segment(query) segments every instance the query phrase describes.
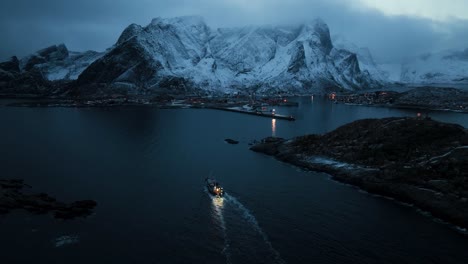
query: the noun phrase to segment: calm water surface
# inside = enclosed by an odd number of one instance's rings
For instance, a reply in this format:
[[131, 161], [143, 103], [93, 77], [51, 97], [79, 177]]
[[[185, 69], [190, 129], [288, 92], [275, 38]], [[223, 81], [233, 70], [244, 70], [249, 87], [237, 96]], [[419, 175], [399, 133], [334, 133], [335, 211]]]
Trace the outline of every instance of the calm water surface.
[[[249, 141], [269, 136], [291, 137], [311, 133], [324, 133], [351, 121], [364, 118], [396, 116], [416, 116], [415, 111], [340, 105], [330, 103], [319, 98], [302, 97], [298, 108], [278, 108], [276, 112], [292, 114], [298, 118], [296, 123], [221, 111], [192, 109], [164, 110], [147, 107], [97, 108], [21, 108], [0, 106], [0, 164], [3, 178], [24, 178], [38, 192], [46, 192], [63, 200], [95, 199], [99, 204], [90, 218], [59, 222], [50, 216], [33, 216], [20, 211], [0, 217], [0, 250], [2, 263], [468, 263], [468, 238], [447, 225], [438, 223], [409, 207], [361, 192], [352, 187], [334, 182], [325, 174], [304, 171], [248, 150]], [[222, 199], [214, 199], [204, 191], [203, 179], [212, 173], [226, 188], [228, 195]], [[434, 119], [461, 124], [468, 128], [468, 115], [446, 112], [435, 112], [430, 114]], [[64, 236], [72, 237], [71, 243], [60, 246], [56, 240]], [[225, 137], [240, 140], [240, 145], [225, 144]]]

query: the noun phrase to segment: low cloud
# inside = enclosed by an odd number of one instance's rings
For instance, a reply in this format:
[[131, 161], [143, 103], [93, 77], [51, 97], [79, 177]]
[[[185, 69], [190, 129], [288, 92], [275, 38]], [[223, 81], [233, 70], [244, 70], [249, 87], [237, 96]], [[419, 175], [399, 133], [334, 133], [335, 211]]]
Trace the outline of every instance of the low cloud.
[[[287, 1], [273, 0], [200, 0], [196, 1], [182, 0], [103, 0], [99, 1], [85, 0], [78, 1], [56, 0], [7, 0], [0, 3], [0, 34], [2, 38], [0, 53], [0, 59], [3, 60], [13, 55], [23, 56], [42, 48], [53, 44], [64, 43], [72, 50], [104, 50], [112, 45], [125, 27], [131, 23], [146, 25], [155, 17], [169, 17], [187, 15], [199, 15], [204, 17], [209, 26], [214, 28], [251, 25], [274, 24], [293, 24], [311, 20], [320, 17], [328, 24], [333, 35], [340, 35], [359, 46], [368, 47], [379, 62], [399, 62], [406, 57], [422, 53], [446, 49], [463, 49], [468, 47], [468, 20], [454, 11], [444, 10], [444, 19], [438, 19], [427, 10], [420, 14], [391, 11], [382, 7], [369, 6], [365, 0], [356, 1], [346, 0], [291, 0]], [[443, 1], [430, 0], [434, 2], [444, 4]]]

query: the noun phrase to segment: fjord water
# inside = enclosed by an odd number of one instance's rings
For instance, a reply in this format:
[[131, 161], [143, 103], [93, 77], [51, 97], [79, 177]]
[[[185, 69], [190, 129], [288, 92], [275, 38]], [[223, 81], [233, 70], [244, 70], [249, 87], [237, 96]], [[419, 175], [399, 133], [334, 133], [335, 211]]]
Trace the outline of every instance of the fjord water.
[[[352, 187], [332, 181], [327, 174], [304, 171], [247, 149], [249, 141], [273, 135], [287, 138], [310, 133], [323, 133], [360, 118], [416, 115], [416, 111], [341, 105], [318, 98], [302, 97], [298, 108], [278, 108], [276, 112], [295, 115], [298, 121], [291, 122], [213, 110], [188, 109], [164, 110], [148, 107], [84, 108], [25, 108], [0, 106], [1, 129], [0, 134], [2, 178], [21, 178], [34, 187], [27, 192], [45, 192], [64, 201], [93, 199], [99, 202], [94, 214], [86, 219], [59, 221], [48, 215], [35, 216], [19, 211], [0, 217], [1, 263], [334, 263], [466, 263], [468, 258], [468, 237], [448, 225], [440, 223], [410, 207], [362, 192]], [[204, 189], [203, 179], [211, 174], [226, 188], [227, 196], [222, 199], [213, 198]], [[468, 127], [468, 115], [446, 112], [432, 112], [430, 116], [441, 121], [458, 123]], [[225, 144], [225, 137], [241, 141], [238, 145]], [[57, 239], [70, 236], [69, 244], [57, 244]]]

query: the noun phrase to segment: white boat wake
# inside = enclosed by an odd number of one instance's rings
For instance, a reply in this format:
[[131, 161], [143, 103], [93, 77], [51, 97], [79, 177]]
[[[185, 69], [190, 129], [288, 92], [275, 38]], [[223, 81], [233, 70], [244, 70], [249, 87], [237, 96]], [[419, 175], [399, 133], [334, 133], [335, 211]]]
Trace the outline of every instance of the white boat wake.
[[278, 251], [276, 251], [265, 233], [260, 226], [257, 220], [249, 210], [240, 202], [234, 197], [228, 194], [225, 194], [224, 197], [214, 197], [210, 195], [212, 202], [213, 211], [222, 233], [224, 240], [224, 244], [222, 252], [225, 257], [228, 264], [232, 264], [231, 247], [231, 242], [228, 236], [227, 231], [227, 227], [226, 222], [224, 216], [224, 211], [226, 208], [228, 206], [236, 211], [240, 213], [240, 215], [246, 222], [250, 224], [254, 231], [255, 232], [260, 235], [261, 238], [272, 255], [275, 261], [274, 263], [286, 263], [281, 257]]
[[268, 238], [266, 234], [259, 225], [257, 220], [247, 208], [240, 202], [234, 197], [228, 194], [225, 195], [225, 200], [230, 204], [234, 205], [236, 209], [240, 211], [242, 213], [242, 217], [248, 222], [250, 223], [255, 230], [262, 238], [265, 243], [266, 244], [273, 255], [277, 263], [285, 263], [285, 262], [281, 257], [278, 251], [276, 251]]
[[223, 236], [224, 240], [224, 246], [222, 252], [224, 254], [226, 258], [226, 263], [231, 264], [231, 257], [229, 249], [230, 245], [229, 239], [227, 235], [226, 223], [224, 219], [223, 210], [225, 200], [221, 197], [212, 197], [213, 207], [216, 216], [222, 231]]

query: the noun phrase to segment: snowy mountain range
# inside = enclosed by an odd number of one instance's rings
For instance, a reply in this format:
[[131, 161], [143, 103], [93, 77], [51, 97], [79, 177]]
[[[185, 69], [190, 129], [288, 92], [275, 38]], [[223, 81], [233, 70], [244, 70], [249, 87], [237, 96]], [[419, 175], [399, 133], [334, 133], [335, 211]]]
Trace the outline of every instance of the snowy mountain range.
[[401, 77], [400, 81], [406, 83], [431, 84], [440, 84], [459, 83], [461, 82], [468, 83], [468, 48], [463, 51], [445, 51], [434, 53], [427, 53], [414, 58], [410, 59], [402, 65], [401, 72]]
[[394, 62], [392, 63], [379, 63], [374, 60], [368, 48], [362, 48], [347, 40], [342, 36], [334, 35], [333, 40], [335, 48], [344, 49], [348, 50], [356, 54], [360, 65], [361, 70], [366, 70], [376, 79], [384, 83], [395, 82], [410, 84], [434, 85], [443, 84], [453, 84], [468, 83], [468, 48], [463, 51], [449, 50], [440, 52], [426, 53], [421, 55], [406, 59], [401, 63]]
[[19, 70], [20, 74], [33, 70], [40, 73], [47, 80], [77, 80], [72, 83], [80, 93], [117, 92], [136, 94], [143, 94], [158, 91], [182, 92], [194, 89], [209, 91], [229, 92], [247, 89], [265, 93], [282, 91], [287, 92], [320, 92], [339, 89], [353, 90], [380, 87], [384, 80], [369, 54], [364, 56], [333, 45], [328, 27], [322, 20], [315, 20], [309, 23], [293, 26], [253, 26], [237, 28], [210, 29], [201, 17], [178, 17], [168, 19], [156, 18], [148, 25], [144, 27], [134, 24], [127, 27], [113, 46], [103, 53], [89, 51], [82, 53], [69, 52], [64, 45], [53, 46], [19, 60]]
[[322, 20], [315, 20], [307, 24], [284, 26], [251, 26], [239, 28], [210, 29], [201, 17], [178, 17], [169, 19], [155, 18], [146, 26], [132, 24], [123, 31], [115, 44], [104, 52], [71, 52], [64, 44], [52, 46], [20, 59], [13, 57], [10, 61], [0, 63], [0, 93], [6, 94], [37, 93], [50, 93], [55, 80], [71, 84], [65, 88], [53, 91], [57, 94], [69, 88], [78, 94], [114, 93], [135, 94], [149, 94], [157, 92], [182, 93], [199, 89], [209, 92], [234, 92], [245, 89], [262, 93], [286, 92], [293, 93], [317, 93], [340, 89], [355, 90], [380, 87], [390, 81], [414, 84], [435, 84], [468, 83], [468, 50], [430, 53], [406, 60], [403, 64], [377, 64], [368, 49], [359, 47], [341, 37], [330, 38], [329, 28]]
[[437, 52], [425, 53], [418, 56], [407, 58], [401, 63], [381, 63], [377, 64], [378, 69], [383, 72], [388, 77], [388, 82], [395, 82], [407, 84], [426, 85], [431, 85], [435, 86], [440, 85], [456, 85], [461, 84], [465, 86], [468, 82], [468, 48], [463, 51], [449, 50]]

